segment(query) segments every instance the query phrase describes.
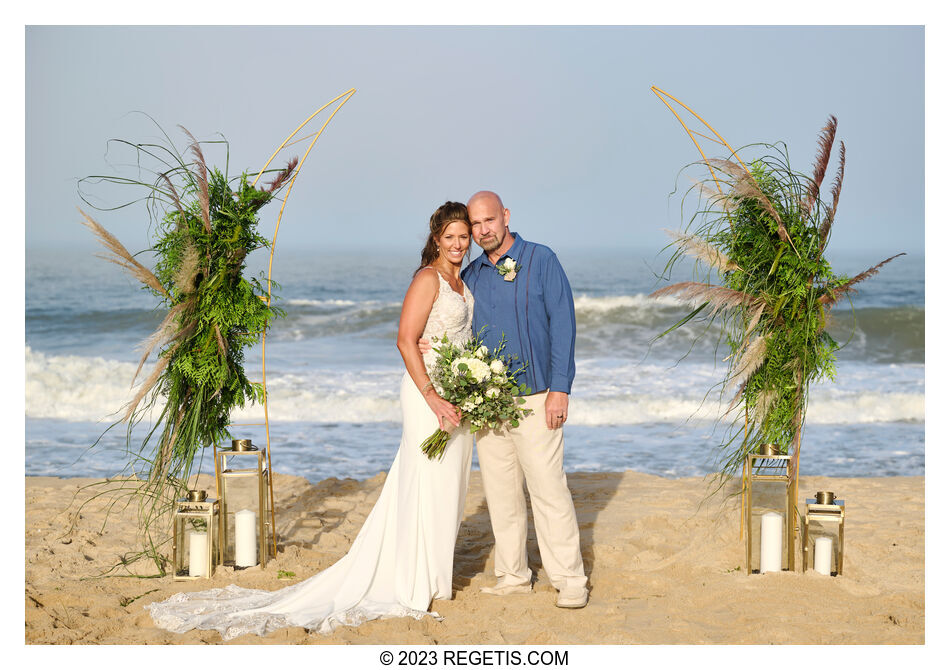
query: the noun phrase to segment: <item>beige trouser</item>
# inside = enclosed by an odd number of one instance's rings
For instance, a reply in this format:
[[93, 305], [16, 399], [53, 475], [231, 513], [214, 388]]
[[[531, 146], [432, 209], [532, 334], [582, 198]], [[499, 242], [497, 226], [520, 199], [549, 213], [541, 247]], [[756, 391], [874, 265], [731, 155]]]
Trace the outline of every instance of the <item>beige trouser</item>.
[[523, 489], [526, 481], [532, 505], [535, 527], [543, 566], [553, 586], [559, 590], [568, 587], [584, 587], [587, 581], [583, 568], [575, 510], [563, 468], [563, 429], [547, 429], [544, 405], [547, 395], [547, 391], [526, 396], [524, 407], [534, 411], [520, 422], [519, 428], [479, 431], [476, 435], [479, 463], [495, 541], [495, 573], [501, 584], [514, 585], [530, 583], [531, 573], [527, 561], [527, 507]]

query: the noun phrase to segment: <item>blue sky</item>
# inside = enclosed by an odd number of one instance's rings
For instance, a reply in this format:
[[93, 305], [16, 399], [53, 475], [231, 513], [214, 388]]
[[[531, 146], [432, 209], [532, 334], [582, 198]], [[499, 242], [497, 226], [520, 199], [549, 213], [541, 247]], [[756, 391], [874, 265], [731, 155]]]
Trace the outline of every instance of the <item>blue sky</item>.
[[[557, 248], [660, 248], [668, 241], [661, 229], [681, 226], [679, 193], [671, 196], [678, 169], [700, 157], [679, 124], [649, 88], [654, 84], [679, 97], [709, 121], [733, 146], [784, 140], [796, 168], [810, 174], [818, 133], [829, 114], [836, 114], [849, 157], [832, 245], [835, 250], [924, 251], [924, 29], [920, 26], [741, 26], [169, 27], [35, 26], [26, 28], [26, 249], [61, 246], [93, 249], [92, 236], [78, 223], [76, 179], [113, 170], [128, 154], [106, 150], [108, 138], [154, 141], [158, 131], [139, 111], [147, 112], [184, 148], [181, 123], [202, 140], [224, 135], [231, 143], [230, 173], [258, 169], [289, 131], [320, 105], [352, 86], [358, 91], [333, 121], [304, 167], [284, 215], [280, 243], [298, 248], [417, 249], [432, 210], [447, 199], [462, 200], [483, 187], [499, 191], [512, 213], [512, 229]], [[149, 246], [143, 208], [96, 216], [133, 251]], [[138, 197], [137, 191], [91, 190], [105, 204]], [[277, 207], [266, 211], [262, 229], [271, 230]], [[208, 148], [210, 162], [223, 163], [223, 155]], [[755, 149], [740, 154], [754, 159]]]

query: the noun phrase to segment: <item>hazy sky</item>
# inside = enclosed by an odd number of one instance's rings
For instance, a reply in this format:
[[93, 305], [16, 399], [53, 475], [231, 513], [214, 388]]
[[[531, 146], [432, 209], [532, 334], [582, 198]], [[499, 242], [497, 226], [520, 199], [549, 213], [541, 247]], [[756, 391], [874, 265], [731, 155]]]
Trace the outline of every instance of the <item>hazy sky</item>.
[[[649, 88], [654, 84], [679, 97], [708, 120], [734, 147], [757, 142], [786, 141], [795, 168], [810, 174], [818, 133], [830, 113], [839, 117], [839, 137], [847, 146], [847, 170], [831, 247], [922, 252], [924, 240], [924, 29], [920, 27], [131, 27], [37, 27], [26, 28], [26, 248], [66, 245], [94, 248], [92, 236], [78, 224], [76, 178], [111, 171], [129, 155], [107, 150], [107, 139], [156, 140], [157, 129], [135, 109], [150, 114], [184, 148], [180, 123], [202, 140], [222, 134], [231, 142], [230, 172], [257, 171], [284, 137], [315, 108], [353, 86], [358, 92], [334, 119], [301, 172], [286, 211], [279, 244], [303, 248], [418, 248], [431, 212], [446, 199], [463, 200], [483, 187], [499, 191], [512, 213], [512, 229], [555, 247], [662, 247], [668, 240], [660, 230], [680, 226], [679, 194], [671, 196], [678, 169], [700, 157], [677, 121]], [[95, 216], [134, 251], [149, 246], [143, 207]], [[132, 189], [120, 191], [92, 190], [114, 203], [142, 195]], [[263, 231], [271, 231], [277, 207], [265, 211]], [[209, 162], [223, 163], [223, 154], [208, 148]], [[757, 149], [740, 153], [751, 160]]]

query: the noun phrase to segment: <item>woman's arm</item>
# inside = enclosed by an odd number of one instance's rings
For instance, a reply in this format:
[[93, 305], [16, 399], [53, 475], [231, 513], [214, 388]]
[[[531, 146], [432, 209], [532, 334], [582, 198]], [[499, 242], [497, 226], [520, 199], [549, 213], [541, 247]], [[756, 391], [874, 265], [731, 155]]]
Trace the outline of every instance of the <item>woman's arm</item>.
[[402, 307], [397, 338], [397, 345], [409, 375], [438, 419], [440, 428], [446, 430], [447, 423], [456, 428], [460, 423], [460, 412], [456, 407], [437, 394], [426, 371], [424, 362], [417, 343], [423, 332], [430, 312], [439, 290], [439, 282], [435, 269], [425, 268], [417, 273], [407, 291]]

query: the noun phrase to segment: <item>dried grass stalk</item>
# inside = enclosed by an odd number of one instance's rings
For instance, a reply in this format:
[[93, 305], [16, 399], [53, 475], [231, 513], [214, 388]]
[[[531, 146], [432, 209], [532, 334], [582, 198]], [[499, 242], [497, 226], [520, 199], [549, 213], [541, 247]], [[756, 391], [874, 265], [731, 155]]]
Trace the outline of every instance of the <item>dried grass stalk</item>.
[[135, 278], [166, 297], [170, 297], [167, 291], [154, 274], [135, 259], [133, 255], [110, 233], [102, 226], [79, 208], [79, 211], [84, 218], [83, 225], [90, 228], [111, 255], [96, 254], [101, 258], [118, 265]]
[[807, 198], [803, 208], [804, 215], [809, 214], [817, 198], [826, 172], [834, 142], [837, 125], [837, 118], [832, 114], [819, 135], [818, 151], [814, 168], [813, 178], [807, 189]]
[[728, 160], [712, 158], [706, 161], [709, 165], [718, 169], [737, 180], [748, 174], [748, 171], [740, 165], [734, 162]]
[[835, 304], [844, 293], [855, 291], [854, 285], [878, 273], [881, 267], [898, 257], [905, 255], [907, 254], [903, 252], [891, 257], [874, 266], [854, 277], [850, 281], [843, 285], [834, 289], [829, 293], [824, 295], [819, 298], [819, 302], [830, 305]]
[[186, 227], [187, 223], [186, 215], [181, 205], [179, 196], [175, 187], [167, 175], [164, 173], [160, 176], [168, 186], [172, 200], [176, 207], [180, 215], [180, 217], [176, 225], [177, 230], [182, 230]]
[[134, 383], [145, 362], [155, 347], [165, 343], [170, 339], [174, 331], [174, 318], [183, 310], [184, 302], [170, 309], [166, 316], [157, 328], [141, 345], [144, 351], [138, 366], [133, 376], [131, 383], [134, 387]]
[[831, 189], [832, 199], [832, 204], [819, 230], [819, 239], [823, 249], [826, 243], [832, 225], [835, 217], [843, 181], [845, 162], [845, 145], [841, 142], [839, 152], [839, 163], [834, 182]]
[[693, 187], [698, 189], [701, 196], [711, 200], [722, 197], [724, 195], [717, 189], [710, 188], [705, 181], [701, 181], [693, 178], [689, 178], [693, 182]]
[[780, 235], [784, 232], [783, 239], [787, 241], [787, 232], [779, 214], [772, 203], [760, 188], [752, 175], [747, 173], [737, 180], [733, 186], [733, 196], [744, 199], [748, 198], [756, 200], [779, 225]]
[[765, 304], [763, 301], [753, 312], [749, 324], [746, 329], [744, 336], [747, 339], [757, 326], [764, 312]]
[[665, 233], [671, 237], [677, 245], [685, 254], [695, 257], [713, 268], [723, 273], [740, 269], [728, 257], [711, 244], [694, 235], [686, 233], [664, 229]]
[[[156, 384], [162, 373], [168, 365], [170, 360], [171, 354], [160, 356], [156, 364], [148, 378], [141, 384], [137, 393], [127, 406], [123, 421], [128, 421], [141, 401]], [[180, 343], [174, 346], [175, 349]]]
[[835, 215], [843, 182], [846, 155], [844, 142], [841, 142], [839, 149], [839, 163], [834, 182], [831, 189], [832, 199], [831, 218], [833, 219]]
[[737, 407], [739, 403], [743, 398], [744, 393], [747, 381], [748, 380], [744, 380], [740, 385], [736, 393], [733, 397], [726, 411], [726, 415], [727, 414]]
[[214, 330], [218, 347], [221, 354], [225, 361], [227, 360], [227, 347], [224, 339], [217, 324], [214, 324]]
[[187, 337], [196, 327], [195, 322], [182, 327], [175, 331], [174, 327], [175, 321], [179, 316], [188, 311], [194, 306], [196, 299], [192, 298], [171, 308], [154, 333], [142, 343], [144, 352], [132, 380], [133, 385], [146, 360], [156, 346]]
[[710, 284], [695, 282], [679, 282], [660, 289], [650, 294], [650, 297], [656, 298], [666, 296], [673, 296], [696, 307], [707, 302], [711, 316], [723, 310], [741, 306], [752, 307], [758, 307], [761, 301], [755, 297], [746, 293]]
[[695, 188], [699, 190], [700, 196], [708, 200], [711, 205], [719, 208], [726, 213], [731, 213], [734, 209], [736, 205], [735, 201], [728, 195], [723, 193], [717, 188], [711, 188], [706, 181], [702, 181], [690, 178], [693, 183]]
[[767, 417], [777, 397], [775, 391], [771, 389], [767, 389], [760, 392], [756, 400], [753, 417], [759, 424], [763, 423]]
[[210, 234], [212, 231], [210, 216], [210, 200], [208, 186], [207, 165], [198, 141], [184, 126], [178, 125], [191, 140], [190, 148], [195, 157], [195, 161], [197, 168], [195, 176], [199, 186], [199, 190], [198, 197], [202, 215], [202, 219], [206, 230]]
[[289, 179], [299, 162], [297, 157], [293, 157], [288, 163], [287, 167], [282, 171], [269, 183], [267, 191], [269, 192], [273, 192], [279, 188]]
[[764, 336], [758, 336], [747, 345], [741, 356], [734, 366], [731, 381], [734, 385], [744, 386], [749, 376], [764, 362], [767, 349], [767, 338]]
[[177, 290], [182, 294], [191, 293], [195, 288], [195, 279], [197, 276], [201, 259], [198, 251], [195, 245], [188, 239], [185, 244], [180, 265], [174, 277], [174, 283]]

